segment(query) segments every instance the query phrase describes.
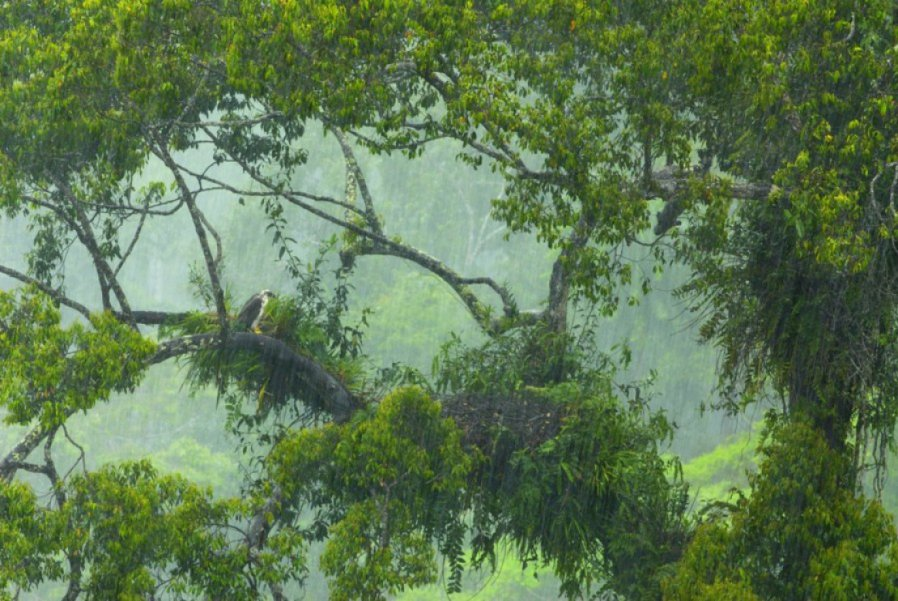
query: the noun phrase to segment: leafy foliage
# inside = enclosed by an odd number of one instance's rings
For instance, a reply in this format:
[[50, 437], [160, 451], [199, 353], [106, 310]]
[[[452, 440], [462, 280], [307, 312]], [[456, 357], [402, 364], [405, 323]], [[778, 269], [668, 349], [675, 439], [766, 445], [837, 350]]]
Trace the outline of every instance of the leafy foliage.
[[65, 545], [78, 550], [76, 554], [88, 567], [90, 575], [82, 586], [93, 597], [106, 599], [135, 598], [164, 591], [177, 597], [203, 590], [213, 590], [220, 594], [237, 594], [240, 589], [239, 583], [233, 588], [232, 570], [240, 568], [240, 556], [229, 554], [227, 531], [216, 528], [215, 524], [225, 524], [238, 505], [211, 502], [208, 493], [191, 485], [181, 478], [169, 476], [160, 477], [150, 465], [144, 462], [104, 468], [99, 471], [73, 480], [70, 486], [69, 501], [63, 514], [71, 525]]
[[544, 402], [545, 410], [560, 407], [564, 415], [557, 434], [531, 449], [514, 440], [513, 432], [497, 427], [494, 451], [477, 470], [480, 488], [474, 500], [472, 545], [475, 565], [487, 560], [495, 564], [497, 543], [507, 537], [525, 560], [548, 565], [561, 580], [562, 594], [574, 599], [596, 588], [613, 590], [635, 599], [652, 599], [658, 595], [658, 580], [668, 564], [676, 560], [689, 532], [684, 516], [687, 500], [686, 489], [675, 477], [672, 484], [667, 477], [678, 468], [678, 462], [661, 459], [657, 444], [671, 434], [670, 426], [661, 414], [653, 415], [646, 424], [642, 405], [622, 406], [607, 387], [582, 388], [572, 383], [530, 392]]
[[834, 446], [844, 445], [849, 435], [864, 439], [869, 432], [886, 444], [894, 428], [894, 371], [882, 368], [894, 361], [895, 315], [898, 298], [895, 281], [894, 141], [896, 137], [893, 96], [894, 8], [887, 2], [866, 3], [862, 9], [848, 1], [807, 4], [796, 2], [756, 4], [759, 10], [726, 10], [726, 3], [695, 3], [685, 13], [703, 33], [698, 44], [690, 43], [686, 53], [711, 59], [689, 61], [689, 82], [696, 94], [696, 108], [709, 152], [733, 175], [754, 178], [774, 185], [766, 202], [746, 202], [730, 213], [727, 194], [695, 194], [695, 225], [685, 256], [695, 267], [697, 277], [687, 288], [706, 319], [702, 334], [723, 348], [722, 374], [729, 403], [734, 407], [759, 397], [768, 383], [783, 396], [789, 411], [816, 419]]
[[440, 417], [440, 407], [419, 388], [405, 388], [389, 394], [370, 415], [360, 416], [350, 424], [297, 432], [281, 440], [272, 453], [270, 468], [274, 479], [294, 506], [314, 512], [315, 517], [309, 529], [317, 539], [329, 534], [321, 560], [322, 571], [331, 579], [331, 595], [338, 599], [382, 599], [387, 594], [434, 581], [437, 573], [431, 540], [452, 566], [448, 588], [456, 589], [460, 582], [464, 507], [461, 492], [472, 461], [462, 449], [459, 433], [451, 421]]
[[22, 589], [27, 589], [34, 584], [60, 577], [62, 573], [62, 568], [56, 556], [59, 532], [56, 526], [38, 506], [38, 501], [31, 487], [23, 483], [10, 483], [0, 482], [0, 546], [0, 599], [13, 599], [6, 591], [12, 585]]
[[19, 294], [0, 292], [0, 406], [6, 409], [5, 422], [25, 424], [37, 419], [46, 427], [60, 426], [71, 413], [90, 410], [98, 401], [106, 401], [112, 392], [132, 391], [145, 373], [147, 359], [155, 349], [155, 345], [109, 314], [91, 315], [90, 328], [78, 322], [64, 328], [61, 324], [59, 311], [47, 296], [33, 290], [26, 290]]
[[276, 552], [263, 551], [246, 570], [246, 551], [225, 525], [246, 510], [241, 501], [212, 501], [209, 493], [176, 476], [160, 476], [148, 462], [137, 462], [103, 468], [99, 471], [74, 477], [61, 491], [67, 501], [60, 511], [47, 511], [37, 506], [37, 500], [26, 484], [0, 484], [4, 565], [0, 570], [0, 585], [14, 584], [25, 591], [46, 580], [60, 578], [67, 574], [60, 560], [63, 553], [71, 558], [68, 570], [84, 571], [87, 576], [78, 587], [95, 599], [128, 599], [164, 595], [177, 599], [191, 598], [201, 593], [219, 597], [246, 598], [255, 585], [253, 580], [279, 581], [287, 575], [301, 573], [301, 540], [284, 538], [268, 542]]
[[839, 599], [864, 598], [893, 599], [898, 595], [894, 577], [898, 555], [898, 540], [893, 522], [878, 502], [856, 495], [844, 483], [853, 481], [851, 460], [829, 447], [823, 435], [807, 422], [780, 420], [770, 425], [768, 442], [761, 447], [760, 472], [750, 477], [750, 493], [740, 499], [730, 514], [714, 518], [699, 527], [673, 577], [664, 584], [665, 599]]
[[[546, 407], [563, 407], [567, 416], [557, 434], [537, 447], [514, 451], [522, 442], [509, 440], [502, 428], [496, 429], [493, 453], [460, 447], [460, 433], [421, 389], [401, 389], [387, 396], [374, 413], [344, 426], [331, 425], [290, 435], [279, 442], [271, 458], [275, 482], [284, 489], [290, 504], [314, 515], [305, 528], [314, 538], [328, 535], [321, 567], [331, 578], [331, 593], [342, 598], [370, 598], [433, 581], [437, 574], [430, 539], [450, 565], [449, 591], [457, 588], [464, 563], [463, 535], [470, 531], [473, 566], [496, 562], [497, 548], [508, 539], [523, 559], [550, 566], [562, 580], [562, 593], [574, 599], [600, 584], [636, 598], [656, 598], [662, 570], [676, 558], [688, 532], [683, 518], [686, 502], [685, 487], [667, 482], [672, 465], [658, 456], [656, 444], [671, 431], [661, 416], [644, 426], [640, 409], [624, 410], [612, 397], [590, 396], [568, 385], [539, 394]], [[470, 526], [464, 516], [473, 511]]]

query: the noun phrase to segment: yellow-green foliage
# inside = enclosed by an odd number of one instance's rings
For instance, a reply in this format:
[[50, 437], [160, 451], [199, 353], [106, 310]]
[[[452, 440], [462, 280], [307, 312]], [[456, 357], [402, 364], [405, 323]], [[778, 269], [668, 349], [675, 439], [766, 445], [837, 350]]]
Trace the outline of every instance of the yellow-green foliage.
[[746, 472], [755, 467], [755, 449], [752, 440], [752, 433], [744, 433], [732, 436], [725, 440], [710, 452], [699, 456], [683, 464], [683, 478], [699, 501], [720, 501], [728, 499], [734, 489], [741, 489], [747, 486]]
[[16, 482], [10, 483], [0, 479], [0, 599], [10, 599], [4, 593], [8, 585], [14, 585], [25, 588], [32, 582], [61, 576], [61, 567], [53, 555], [59, 548], [52, 543], [55, 533], [54, 528], [47, 526], [46, 514], [40, 511], [37, 497], [27, 484]]
[[5, 422], [25, 424], [36, 418], [49, 427], [61, 424], [72, 411], [88, 411], [98, 401], [106, 400], [113, 391], [132, 391], [147, 369], [146, 361], [155, 349], [155, 344], [108, 313], [91, 315], [90, 327], [78, 321], [67, 327], [61, 325], [59, 311], [46, 296], [31, 290], [19, 293], [0, 292], [0, 407], [6, 408]]
[[[894, 598], [894, 531], [878, 505], [856, 496], [845, 460], [855, 423], [889, 440], [896, 424], [896, 274], [898, 126], [895, 0], [742, 0], [602, 2], [535, 0], [496, 3], [401, 0], [311, 0], [196, 2], [185, 0], [37, 0], [0, 2], [0, 208], [27, 215], [38, 234], [29, 270], [41, 282], [66, 271], [69, 243], [90, 254], [104, 292], [116, 284], [124, 234], [139, 219], [155, 220], [200, 193], [234, 190], [265, 205], [280, 257], [293, 245], [285, 215], [303, 209], [339, 226], [341, 207], [293, 187], [313, 183], [294, 169], [319, 149], [301, 136], [313, 120], [356, 134], [370, 150], [418, 155], [431, 139], [452, 138], [463, 159], [501, 173], [506, 185], [491, 207], [508, 232], [530, 231], [560, 257], [550, 300], [587, 299], [609, 313], [636, 272], [624, 250], [652, 225], [648, 197], [660, 194], [685, 209], [674, 247], [695, 276], [690, 285], [706, 338], [721, 345], [725, 399], [737, 410], [770, 385], [819, 428], [782, 428], [765, 449], [762, 468], [729, 520], [702, 528], [667, 591], [673, 598]], [[605, 581], [630, 598], [657, 595], [656, 577], [676, 559], [683, 541], [683, 489], [671, 485], [656, 446], [665, 429], [605, 394], [584, 394], [572, 385], [553, 391], [563, 411], [557, 435], [508, 450], [490, 483], [467, 481], [471, 466], [454, 426], [441, 418], [438, 404], [418, 389], [402, 389], [349, 423], [289, 434], [308, 412], [297, 411], [259, 436], [260, 444], [279, 444], [266, 468], [293, 504], [280, 508], [287, 518], [311, 506], [315, 539], [331, 534], [322, 562], [336, 597], [377, 598], [435, 578], [435, 548], [450, 560], [450, 589], [458, 584], [464, 511], [475, 506], [472, 543], [484, 558], [506, 537], [525, 558], [537, 557], [556, 568], [570, 597]], [[196, 490], [137, 463], [73, 479], [68, 501], [55, 500], [67, 532], [59, 539], [87, 561], [81, 585], [89, 598], [149, 596], [155, 584], [181, 583], [150, 572], [210, 565], [195, 578], [198, 596], [247, 599], [254, 592], [223, 587], [245, 563], [227, 561], [227, 541], [190, 527], [196, 520], [243, 521], [245, 513], [216, 515]], [[107, 314], [64, 328], [50, 301], [33, 293], [0, 296], [0, 407], [8, 421], [51, 428], [139, 380], [152, 345]], [[466, 356], [449, 388], [465, 394], [515, 391], [589, 377], [565, 347], [540, 336]], [[196, 379], [258, 400], [256, 417], [287, 398], [326, 413], [322, 394], [257, 356], [208, 350], [194, 354]], [[336, 304], [312, 309], [306, 325], [272, 314], [267, 332], [350, 381], [360, 337], [341, 323], [348, 287], [340, 285]], [[191, 190], [130, 194], [150, 153]], [[28, 534], [36, 499], [9, 486], [8, 523]], [[692, 466], [696, 479], [734, 471], [734, 448]], [[265, 554], [251, 557], [254, 581], [287, 579]], [[752, 188], [735, 211], [717, 170]], [[11, 557], [15, 578], [43, 579], [30, 557]], [[216, 326], [194, 315], [185, 327], [212, 332]], [[17, 535], [8, 538], [13, 553], [30, 553]], [[650, 244], [654, 259], [666, 259], [666, 243]], [[685, 186], [674, 173], [705, 172]], [[451, 189], [436, 188], [441, 203], [455, 202]], [[210, 155], [209, 170], [183, 164]], [[655, 167], [670, 165], [663, 191]], [[282, 551], [298, 540], [271, 536]], [[487, 299], [470, 303], [486, 319]], [[288, 274], [298, 281], [296, 262], [286, 261]], [[388, 240], [410, 239], [390, 227]], [[153, 212], [136, 210], [153, 197]], [[689, 159], [700, 146], [702, 166]]]
[[[180, 476], [159, 475], [147, 461], [103, 467], [95, 472], [75, 476], [59, 489], [67, 499], [59, 511], [48, 512], [39, 507], [37, 498], [26, 484], [0, 482], [0, 591], [13, 584], [27, 591], [46, 580], [64, 577], [63, 553], [79, 558], [88, 567], [81, 582], [81, 590], [95, 600], [141, 599], [158, 592], [158, 581], [164, 581], [168, 592], [188, 597], [202, 593], [214, 598], [249, 598], [251, 583], [240, 574], [246, 550], [240, 545], [232, 546], [229, 531], [221, 525], [246, 515], [249, 506], [241, 501], [212, 501], [211, 492], [193, 485]], [[280, 579], [285, 572], [295, 573], [302, 558], [301, 541], [288, 533], [277, 533], [259, 553], [259, 561], [267, 570], [254, 577]], [[276, 554], [268, 550], [277, 546]]]
[[[93, 599], [140, 599], [158, 591], [158, 579], [164, 581], [171, 592], [190, 597], [201, 592], [213, 598], [248, 598], [250, 582], [241, 577], [240, 566], [246, 551], [241, 545], [229, 546], [229, 533], [221, 525], [245, 515], [247, 504], [241, 501], [212, 501], [210, 492], [188, 482], [181, 476], [159, 475], [149, 462], [143, 461], [105, 467], [95, 472], [74, 478], [69, 486], [69, 501], [60, 513], [60, 519], [67, 521], [68, 529], [62, 543], [68, 550], [77, 550], [79, 556], [91, 567], [82, 587]], [[264, 579], [282, 577], [282, 570], [296, 570], [295, 561], [302, 558], [299, 540], [285, 541], [281, 538], [269, 542], [269, 548], [279, 544], [287, 546], [277, 551], [283, 562], [271, 559], [268, 548], [260, 549], [259, 562], [267, 567], [255, 575]]]
[[399, 389], [386, 397], [375, 409], [345, 425], [330, 424], [317, 429], [293, 433], [280, 442], [271, 456], [270, 471], [287, 496], [320, 512], [340, 508], [337, 520], [328, 525], [328, 535], [320, 565], [330, 582], [332, 599], [379, 599], [407, 588], [434, 582], [438, 574], [433, 542], [452, 565], [451, 583], [459, 580], [463, 529], [460, 492], [472, 463], [461, 447], [459, 432], [451, 421], [441, 418], [439, 405], [418, 387]]
[[728, 518], [715, 517], [700, 527], [677, 567], [676, 574], [664, 583], [665, 598], [673, 600], [714, 599], [770, 599], [775, 600], [808, 599], [895, 599], [898, 593], [894, 575], [898, 572], [898, 540], [893, 522], [879, 503], [853, 494], [852, 470], [846, 457], [831, 449], [819, 432], [799, 419], [772, 426], [769, 441], [760, 448], [760, 472], [750, 478], [750, 495], [741, 497]]

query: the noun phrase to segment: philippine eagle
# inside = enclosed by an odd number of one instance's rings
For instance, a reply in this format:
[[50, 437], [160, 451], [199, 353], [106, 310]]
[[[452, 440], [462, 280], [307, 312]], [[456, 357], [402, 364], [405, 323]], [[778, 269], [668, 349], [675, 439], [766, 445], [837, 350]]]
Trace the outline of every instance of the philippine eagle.
[[265, 307], [269, 300], [276, 297], [274, 293], [267, 289], [255, 294], [244, 304], [239, 313], [236, 320], [237, 327], [243, 330], [250, 330], [259, 333], [259, 326], [263, 316]]

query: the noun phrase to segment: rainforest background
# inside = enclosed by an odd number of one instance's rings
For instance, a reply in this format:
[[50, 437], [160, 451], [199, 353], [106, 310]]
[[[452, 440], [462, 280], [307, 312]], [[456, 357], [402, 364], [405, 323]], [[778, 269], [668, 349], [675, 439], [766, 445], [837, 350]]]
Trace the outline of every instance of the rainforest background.
[[[735, 1], [307, 2], [45, 0], [0, 3], [0, 406], [0, 597], [13, 599], [390, 598], [856, 599], [898, 597], [895, 485], [887, 477], [895, 428], [898, 139], [895, 93], [896, 11], [890, 2]], [[236, 318], [244, 300], [266, 288], [276, 293], [254, 328]]]

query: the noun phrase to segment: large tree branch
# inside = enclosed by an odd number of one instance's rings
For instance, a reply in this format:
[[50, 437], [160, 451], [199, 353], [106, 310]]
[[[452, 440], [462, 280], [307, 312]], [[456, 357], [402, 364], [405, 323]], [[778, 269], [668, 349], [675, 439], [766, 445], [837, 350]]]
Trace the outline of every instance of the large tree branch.
[[346, 421], [357, 410], [364, 406], [363, 401], [349, 390], [342, 382], [319, 363], [295, 351], [283, 342], [275, 338], [250, 332], [234, 332], [226, 336], [221, 333], [216, 332], [192, 335], [162, 342], [149, 361], [151, 365], [179, 356], [205, 350], [246, 351], [257, 353], [279, 373], [286, 373], [298, 379], [302, 386], [314, 408], [325, 412], [338, 422]]
[[[53, 427], [47, 434], [44, 448], [45, 474], [50, 482], [52, 491], [60, 511], [64, 508], [67, 502], [67, 495], [56, 468], [52, 455], [52, 445], [59, 427]], [[72, 549], [65, 552], [69, 567], [68, 584], [67, 589], [62, 601], [75, 601], [81, 593], [81, 584], [83, 569], [83, 563], [80, 553], [80, 549]]]
[[[160, 325], [173, 324], [183, 320], [189, 316], [190, 312], [172, 312], [141, 310], [133, 310], [131, 316], [135, 323], [147, 325]], [[124, 315], [117, 312], [113, 314], [120, 320], [126, 319]]]
[[[488, 333], [496, 333], [502, 330], [502, 322], [491, 318], [489, 308], [470, 290], [469, 285], [479, 284], [488, 286], [499, 296], [503, 304], [503, 311], [506, 316], [517, 315], [517, 307], [509, 290], [487, 277], [464, 278], [437, 259], [412, 247], [392, 239], [370, 228], [333, 215], [305, 201], [307, 194], [285, 189], [264, 177], [254, 167], [235, 157], [231, 158], [256, 182], [271, 192], [265, 196], [279, 197], [311, 214], [357, 235], [370, 242], [347, 250], [344, 254], [350, 261], [357, 255], [377, 254], [394, 256], [406, 259], [435, 274], [450, 286], [461, 299], [480, 326]], [[260, 193], [249, 193], [225, 182], [211, 179], [201, 174], [195, 174], [196, 177], [205, 179], [239, 196], [256, 195]], [[358, 213], [358, 207], [346, 207]], [[214, 137], [213, 132], [206, 132], [210, 136]], [[362, 215], [367, 219], [367, 212]]]
[[[683, 197], [699, 174], [695, 172], [669, 167], [652, 173], [648, 188], [645, 193], [650, 197], [659, 197], [667, 202], [657, 216], [657, 221], [654, 230], [655, 234], [659, 236], [663, 235], [678, 223], [678, 219], [685, 209]], [[733, 198], [752, 200], [764, 200], [778, 187], [765, 183], [732, 181], [724, 178], [703, 174], [706, 185], [718, 190], [725, 186]]]
[[[699, 173], [693, 171], [677, 169], [671, 166], [651, 173], [652, 191], [665, 200], [672, 198], [686, 190]], [[721, 187], [726, 185], [733, 198], [753, 200], [765, 200], [776, 187], [767, 183], [733, 181], [722, 177], [710, 176], [710, 183]]]
[[516, 304], [510, 292], [490, 278], [486, 277], [465, 278], [460, 275], [437, 259], [412, 247], [401, 244], [383, 244], [378, 240], [372, 243], [355, 246], [350, 252], [356, 255], [373, 255], [392, 256], [405, 259], [431, 272], [449, 285], [465, 305], [478, 323], [487, 333], [494, 334], [500, 333], [505, 327], [502, 321], [492, 317], [488, 306], [484, 304], [469, 287], [473, 285], [485, 285], [492, 289], [502, 300], [504, 313], [508, 318], [517, 315]]
[[[11, 481], [17, 470], [23, 467], [24, 462], [31, 453], [50, 433], [52, 429], [42, 425], [38, 425], [26, 434], [20, 441], [0, 462], [0, 479], [7, 481]], [[66, 417], [70, 416], [75, 411], [68, 411]]]
[[[546, 309], [532, 317], [532, 323], [541, 322], [551, 331], [558, 334], [565, 334], [568, 330], [568, 309], [571, 283], [568, 264], [571, 257], [585, 246], [589, 240], [590, 225], [586, 214], [581, 212], [577, 225], [573, 228], [566, 238], [559, 255], [554, 261], [549, 284], [549, 292]], [[556, 356], [551, 358], [557, 368], [552, 371], [560, 378], [562, 374], [563, 357]]]
[[382, 227], [375, 210], [373, 200], [365, 177], [359, 166], [355, 155], [342, 130], [335, 127], [328, 128], [333, 132], [340, 146], [346, 164], [347, 178], [347, 192], [350, 192], [353, 186], [357, 187], [361, 195], [365, 209], [364, 213], [366, 222], [371, 231], [379, 235], [383, 235]]

